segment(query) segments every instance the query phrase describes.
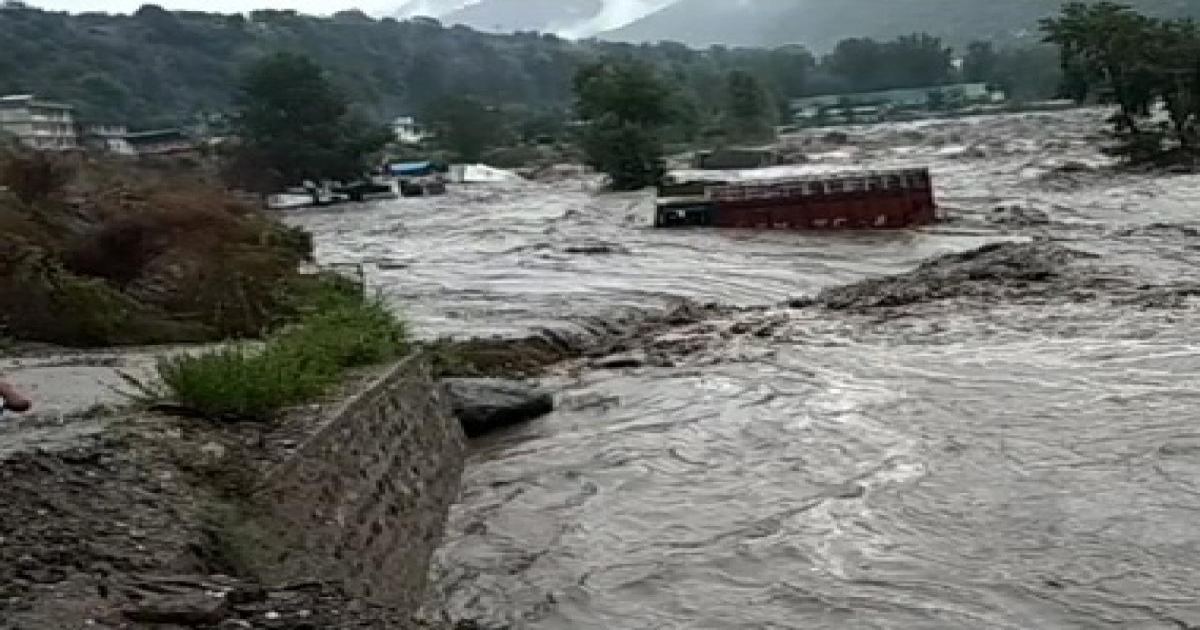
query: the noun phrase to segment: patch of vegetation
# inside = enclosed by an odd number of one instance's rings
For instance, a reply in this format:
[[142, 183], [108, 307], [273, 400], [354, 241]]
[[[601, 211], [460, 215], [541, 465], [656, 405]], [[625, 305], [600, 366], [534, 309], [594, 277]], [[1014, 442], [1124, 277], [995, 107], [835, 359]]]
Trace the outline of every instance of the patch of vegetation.
[[158, 372], [165, 386], [180, 404], [204, 416], [228, 418], [263, 418], [278, 410], [319, 396], [336, 377], [337, 371], [332, 362], [307, 356], [282, 353], [270, 348], [263, 350], [240, 345], [207, 352], [197, 356], [177, 357], [165, 360], [159, 365]]
[[664, 172], [663, 157], [663, 132], [671, 117], [671, 88], [658, 75], [653, 66], [633, 61], [607, 61], [583, 67], [575, 76], [576, 110], [583, 124], [580, 134], [580, 143], [589, 164], [608, 176], [612, 187], [618, 190], [632, 190], [657, 184]]
[[270, 336], [260, 345], [237, 344], [195, 355], [183, 355], [161, 361], [158, 370], [168, 398], [204, 417], [231, 419], [268, 419], [280, 410], [319, 398], [338, 382], [346, 369], [380, 363], [401, 355], [407, 349], [407, 336], [404, 324], [376, 299], [351, 301], [337, 295], [325, 296], [323, 309]]
[[267, 193], [308, 180], [319, 181], [323, 179], [352, 180], [367, 170], [369, 156], [386, 145], [393, 135], [386, 127], [372, 124], [351, 111], [348, 100], [330, 81], [322, 68], [306, 56], [289, 53], [278, 53], [255, 62], [244, 72], [237, 95], [237, 111], [233, 121], [238, 141], [224, 170], [226, 179], [245, 190]]
[[11, 337], [29, 340], [44, 341], [73, 346], [85, 346], [201, 341], [210, 336], [211, 331], [201, 323], [177, 320], [161, 310], [141, 303], [101, 279], [77, 275], [63, 268], [58, 262], [35, 249], [14, 250], [0, 246], [0, 293], [9, 297], [0, 311], [0, 321]]
[[435, 145], [450, 152], [455, 161], [472, 163], [481, 161], [486, 151], [511, 144], [513, 138], [507, 126], [505, 115], [496, 107], [489, 107], [478, 99], [462, 96], [451, 96], [430, 105], [424, 115], [430, 130], [435, 134]]
[[299, 265], [311, 257], [312, 241], [306, 233], [283, 225], [221, 189], [203, 169], [149, 169], [124, 161], [95, 161], [68, 156], [11, 151], [0, 151], [0, 184], [11, 189], [0, 194], [0, 292], [9, 297], [0, 308], [0, 332], [16, 339], [76, 346], [170, 343], [257, 337], [310, 309], [301, 300], [313, 292], [304, 287], [321, 281], [299, 274]]
[[[1119, 106], [1112, 119], [1112, 134], [1117, 142], [1110, 152], [1133, 164], [1184, 164], [1195, 166], [1200, 160], [1200, 27], [1193, 20], [1152, 18], [1138, 13], [1128, 6], [1105, 1], [1093, 4], [1073, 2], [1065, 6], [1059, 17], [1042, 21], [1047, 42], [1059, 45], [1065, 74], [1064, 89], [1077, 99], [1095, 98]], [[1160, 116], [1156, 110], [1160, 102], [1167, 116]]]
[[741, 71], [733, 71], [726, 78], [727, 115], [724, 126], [731, 140], [765, 142], [774, 139], [776, 117], [778, 110], [771, 101], [771, 97], [759, 79], [749, 72]]
[[[408, 114], [443, 130], [450, 121], [464, 130], [443, 135], [444, 147], [468, 157], [514, 134], [527, 142], [536, 137], [567, 138], [574, 74], [600, 59], [628, 59], [650, 66], [676, 89], [681, 102], [667, 127], [668, 134], [691, 135], [707, 126], [723, 126], [730, 114], [720, 86], [731, 73], [743, 71], [755, 77], [784, 116], [788, 100], [802, 96], [948, 83], [968, 77], [953, 65], [949, 46], [937, 38], [909, 32], [926, 30], [953, 37], [952, 44], [965, 43], [960, 36], [990, 41], [1001, 34], [995, 54], [969, 66], [970, 79], [998, 84], [1028, 100], [1053, 96], [1058, 60], [1010, 35], [1034, 25], [1025, 19], [1018, 26], [977, 29], [937, 28], [937, 22], [912, 17], [929, 13], [908, 9], [885, 29], [859, 28], [866, 37], [833, 41], [840, 34], [824, 33], [817, 52], [795, 44], [763, 48], [715, 46], [703, 50], [668, 41], [638, 45], [592, 39], [573, 41], [542, 33], [489, 34], [425, 19], [371, 19], [363, 15], [316, 17], [290, 11], [264, 10], [235, 15], [170, 11], [148, 4], [132, 15], [54, 13], [15, 3], [0, 4], [0, 40], [6, 44], [0, 63], [0, 92], [35, 93], [75, 105], [84, 119], [136, 123], [147, 128], [189, 124], [219, 135], [230, 135], [238, 99], [233, 90], [245, 62], [268, 58], [280, 51], [302, 51], [328, 73], [329, 80], [363, 118], [377, 122]], [[775, 8], [785, 2], [765, 2], [742, 17], [780, 16], [771, 22], [787, 32], [812, 21]], [[873, 2], [829, 3], [859, 7], [837, 25], [874, 23], [881, 13]], [[1040, 0], [1047, 6], [1030, 12], [1027, 1], [990, 3], [998, 7], [1019, 4], [1024, 15], [1048, 15], [1059, 0]], [[986, 3], [973, 3], [969, 13], [1007, 13]], [[298, 123], [281, 128], [280, 139], [307, 127]], [[775, 42], [814, 42], [793, 32]], [[336, 149], [349, 137], [321, 135]], [[162, 63], [130, 64], [127, 60], [152, 58]], [[1191, 7], [1163, 14], [1198, 14]], [[311, 76], [306, 75], [294, 85], [304, 90]], [[1162, 5], [1164, 0], [1142, 0], [1143, 6]], [[479, 104], [489, 115], [469, 115]], [[313, 112], [327, 100], [313, 99]], [[757, 124], [757, 110], [752, 118], [734, 117]]]

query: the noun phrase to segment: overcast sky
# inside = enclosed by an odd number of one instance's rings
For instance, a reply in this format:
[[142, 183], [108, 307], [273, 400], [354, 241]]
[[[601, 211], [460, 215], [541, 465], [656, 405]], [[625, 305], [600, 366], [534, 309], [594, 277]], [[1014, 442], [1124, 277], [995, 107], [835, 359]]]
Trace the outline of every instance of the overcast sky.
[[344, 9], [358, 8], [369, 13], [390, 14], [404, 4], [404, 0], [200, 0], [27, 0], [26, 4], [52, 10], [76, 12], [90, 11], [116, 13], [131, 13], [144, 4], [157, 4], [167, 9], [196, 10], [209, 12], [236, 13], [258, 8], [293, 9], [305, 13], [326, 15]]
[[[307, 14], [324, 15], [347, 9], [359, 9], [373, 15], [407, 17], [415, 15], [439, 16], [482, 0], [26, 0], [27, 4], [53, 10], [76, 12], [132, 13], [144, 4], [153, 3], [169, 9], [229, 13], [237, 13], [261, 8], [294, 9]], [[589, 36], [597, 32], [618, 27], [668, 4], [673, 0], [604, 0], [604, 8], [600, 13], [583, 23], [563, 26], [560, 34], [566, 36]]]

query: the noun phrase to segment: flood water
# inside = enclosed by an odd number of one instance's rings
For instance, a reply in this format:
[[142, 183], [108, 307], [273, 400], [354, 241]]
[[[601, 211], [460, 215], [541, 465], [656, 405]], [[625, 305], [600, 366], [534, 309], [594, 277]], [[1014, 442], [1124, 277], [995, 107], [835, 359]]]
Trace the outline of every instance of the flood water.
[[[683, 629], [771, 628], [1183, 628], [1200, 626], [1200, 351], [1192, 285], [1200, 287], [1200, 176], [1113, 174], [1097, 149], [1103, 111], [1074, 112], [849, 129], [847, 144], [813, 143], [816, 164], [873, 167], [929, 165], [951, 223], [912, 233], [831, 235], [653, 230], [646, 195], [594, 196], [582, 181], [462, 188], [445, 197], [293, 217], [316, 233], [323, 262], [374, 262], [373, 284], [407, 312], [422, 335], [516, 334], [618, 309], [656, 308], [677, 297], [759, 308], [663, 334], [697, 339], [669, 368], [590, 370], [556, 376], [559, 410], [540, 421], [476, 445], [438, 562], [437, 588], [452, 613], [486, 628]], [[1001, 301], [958, 299], [924, 303], [887, 315], [784, 308], [781, 301], [872, 276], [905, 272], [923, 260], [998, 240], [1045, 240], [1095, 256], [1081, 292]], [[999, 205], [1046, 220], [995, 222]], [[1167, 305], [1140, 299], [1168, 284], [1179, 298]], [[767, 325], [759, 334], [732, 334], [730, 330]]]

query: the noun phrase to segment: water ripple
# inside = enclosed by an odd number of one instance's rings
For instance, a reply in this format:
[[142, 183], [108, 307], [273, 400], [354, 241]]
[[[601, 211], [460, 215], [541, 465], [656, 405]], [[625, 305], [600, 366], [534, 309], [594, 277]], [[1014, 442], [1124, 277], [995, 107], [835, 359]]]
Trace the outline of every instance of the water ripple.
[[[459, 189], [444, 198], [409, 200], [292, 217], [317, 233], [320, 256], [331, 261], [391, 260], [371, 280], [407, 312], [426, 335], [531, 331], [564, 318], [654, 306], [676, 297], [760, 307], [744, 328], [767, 327], [763, 336], [735, 334], [722, 322], [672, 334], [698, 336], [672, 368], [586, 372], [562, 383], [559, 411], [540, 421], [476, 445], [438, 562], [437, 587], [451, 613], [489, 626], [526, 629], [1171, 628], [1200, 627], [1200, 434], [1194, 418], [1200, 383], [1200, 320], [1186, 284], [1200, 282], [1195, 199], [1200, 197], [1200, 177], [1128, 175], [1108, 171], [1095, 143], [1103, 112], [1087, 111], [848, 129], [849, 145], [833, 152], [815, 135], [787, 139], [814, 149], [817, 165], [931, 166], [953, 223], [912, 233], [825, 235], [648, 229], [649, 199], [643, 195], [594, 196], [581, 182]], [[1069, 300], [1047, 296], [998, 304], [960, 299], [918, 304], [897, 315], [775, 308], [783, 300], [869, 277], [901, 272], [932, 256], [1012, 239], [1052, 239], [1093, 254], [1091, 284]], [[1046, 222], [997, 222], [1000, 205], [1044, 212]], [[1177, 296], [1164, 307], [1133, 299], [1149, 286]]]

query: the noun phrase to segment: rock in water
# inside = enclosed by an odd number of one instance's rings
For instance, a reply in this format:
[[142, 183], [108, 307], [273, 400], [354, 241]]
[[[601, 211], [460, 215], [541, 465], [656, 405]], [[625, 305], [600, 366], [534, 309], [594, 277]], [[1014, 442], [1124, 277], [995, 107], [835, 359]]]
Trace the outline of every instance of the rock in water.
[[816, 300], [818, 304], [834, 310], [860, 309], [902, 306], [941, 299], [974, 297], [985, 301], [1032, 295], [1050, 296], [1062, 294], [1065, 287], [1073, 286], [1069, 265], [1073, 260], [1090, 256], [1052, 243], [1038, 242], [1024, 243], [1003, 242], [986, 245], [971, 251], [945, 255], [925, 262], [913, 271], [889, 277], [866, 280], [845, 286], [822, 290]]
[[495, 430], [539, 417], [553, 410], [553, 397], [545, 391], [522, 382], [498, 379], [465, 379], [444, 379], [443, 384], [449, 396], [453, 411], [469, 437], [478, 437]]

